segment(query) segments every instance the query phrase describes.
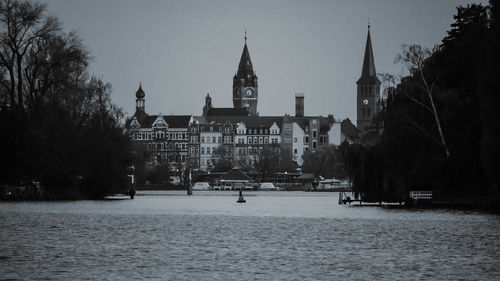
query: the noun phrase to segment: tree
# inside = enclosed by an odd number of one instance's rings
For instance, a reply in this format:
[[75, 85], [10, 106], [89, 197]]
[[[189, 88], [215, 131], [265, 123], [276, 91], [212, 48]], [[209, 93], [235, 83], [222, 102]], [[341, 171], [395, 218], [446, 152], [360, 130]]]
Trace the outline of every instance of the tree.
[[211, 157], [211, 162], [214, 163], [214, 167], [212, 169], [213, 172], [226, 172], [232, 169], [231, 154], [226, 148], [221, 145], [219, 145], [215, 150]]
[[57, 18], [45, 15], [46, 5], [26, 1], [8, 0], [0, 0], [0, 24], [4, 27], [0, 33], [0, 64], [6, 77], [0, 83], [4, 89], [3, 93], [9, 95], [9, 104], [21, 108], [32, 105], [48, 93], [63, 85], [68, 78], [77, 79], [83, 74], [87, 65], [88, 53], [82, 45], [80, 40], [74, 31], [66, 35], [61, 32], [61, 28]]
[[[429, 77], [428, 73], [425, 72], [426, 63], [431, 57], [433, 53], [437, 51], [437, 47], [432, 51], [429, 49], [416, 44], [402, 46], [402, 53], [396, 56], [395, 62], [400, 62], [406, 65], [406, 66], [412, 75], [419, 78], [422, 84], [420, 86], [425, 93], [427, 98], [427, 101], [417, 98], [403, 90], [403, 91], [410, 99], [432, 115], [434, 120], [442, 147], [443, 147], [446, 158], [450, 158], [450, 152], [447, 144], [438, 112], [435, 100], [435, 91], [436, 81]], [[426, 131], [414, 122], [413, 124], [423, 132], [428, 135]]]
[[279, 159], [278, 155], [275, 150], [270, 148], [266, 146], [267, 147], [264, 147], [261, 153], [260, 153], [255, 161], [255, 166], [256, 170], [260, 172], [262, 174], [263, 180], [267, 179], [268, 175], [275, 173], [279, 163]]
[[297, 168], [298, 167], [296, 162], [292, 160], [292, 154], [289, 148], [282, 148], [279, 155], [279, 161], [278, 170], [281, 172], [296, 172]]
[[45, 5], [23, 1], [0, 0], [0, 102], [0, 129], [9, 133], [0, 135], [0, 144], [3, 148], [0, 152], [0, 169], [6, 173], [0, 174], [0, 184], [18, 184], [23, 181], [34, 180], [39, 181], [47, 197], [64, 198], [70, 196], [100, 197], [126, 189], [128, 167], [132, 162], [129, 137], [124, 134], [123, 122], [123, 111], [111, 102], [111, 85], [95, 77], [89, 77], [87, 70], [89, 54], [76, 33], [71, 32], [67, 34], [63, 32], [56, 18], [45, 15]]
[[343, 164], [341, 161], [340, 153], [336, 145], [328, 145], [326, 146], [321, 146], [315, 151], [309, 150], [303, 155], [304, 163], [301, 169], [305, 172], [313, 173], [317, 176], [322, 176], [328, 178], [344, 178], [345, 174], [343, 170]]

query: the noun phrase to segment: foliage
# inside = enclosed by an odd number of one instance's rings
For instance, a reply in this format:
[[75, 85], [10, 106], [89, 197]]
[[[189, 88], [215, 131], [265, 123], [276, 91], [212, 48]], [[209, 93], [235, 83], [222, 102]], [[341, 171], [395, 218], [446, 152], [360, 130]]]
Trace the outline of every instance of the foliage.
[[0, 7], [0, 107], [0, 130], [7, 133], [1, 135], [0, 142], [2, 149], [0, 153], [2, 174], [0, 176], [0, 184], [18, 184], [23, 181], [38, 180], [44, 189], [46, 198], [61, 198], [69, 194], [73, 196], [98, 197], [125, 190], [127, 183], [127, 169], [131, 162], [130, 144], [121, 124], [123, 113], [110, 99], [111, 86], [94, 77], [89, 77], [87, 70], [89, 55], [75, 32], [63, 33], [57, 18], [45, 16], [45, 5], [23, 1], [0, 0]]
[[321, 146], [315, 151], [308, 150], [303, 156], [304, 163], [303, 161], [302, 171], [308, 173], [314, 173], [315, 176], [321, 176], [327, 178], [345, 178], [345, 173], [343, 165], [343, 161], [342, 156], [337, 146], [333, 145], [328, 145], [326, 146]]
[[345, 170], [352, 180], [356, 191], [362, 194], [365, 201], [407, 201], [409, 190], [433, 190], [434, 199], [451, 201], [475, 198], [491, 198], [495, 193], [498, 197], [498, 173], [494, 173], [494, 159], [500, 158], [498, 145], [500, 133], [498, 122], [500, 101], [494, 85], [499, 65], [494, 47], [498, 45], [498, 25], [493, 15], [498, 14], [497, 8], [492, 2], [488, 8], [478, 4], [458, 8], [455, 22], [440, 46], [431, 51], [417, 45], [404, 46], [396, 61], [405, 63], [411, 74], [401, 79], [390, 93], [378, 118], [384, 123], [384, 129], [382, 134], [364, 138], [361, 144], [343, 144], [340, 149], [346, 160]]
[[212, 169], [213, 172], [226, 172], [232, 169], [231, 154], [224, 146], [220, 145], [220, 146], [216, 148], [215, 152], [212, 154], [211, 161], [214, 165]]

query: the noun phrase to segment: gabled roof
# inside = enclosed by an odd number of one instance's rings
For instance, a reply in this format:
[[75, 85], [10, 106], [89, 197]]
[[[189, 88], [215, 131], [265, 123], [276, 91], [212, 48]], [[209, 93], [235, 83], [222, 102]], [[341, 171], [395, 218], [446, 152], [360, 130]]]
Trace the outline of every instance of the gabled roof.
[[269, 128], [275, 123], [281, 128], [283, 121], [283, 116], [207, 116], [206, 119], [210, 121], [215, 121], [223, 123], [223, 122], [228, 121], [235, 123], [244, 122], [247, 128]]
[[240, 170], [236, 168], [233, 168], [225, 174], [217, 179], [219, 181], [251, 181], [252, 179], [250, 177]]
[[213, 108], [209, 108], [207, 113], [205, 114], [208, 116], [248, 116], [249, 114], [248, 110], [245, 108], [219, 108], [211, 107]]
[[187, 128], [191, 119], [191, 115], [164, 115], [163, 118], [166, 121], [170, 128]]
[[151, 128], [153, 124], [158, 118], [158, 117], [162, 117], [164, 121], [168, 124], [168, 127], [173, 128], [187, 128], [191, 119], [191, 115], [149, 115], [143, 112], [136, 112], [130, 120], [129, 124], [127, 124], [127, 128], [129, 126], [131, 121], [135, 117], [143, 129], [144, 128]]
[[372, 47], [370, 32], [369, 26], [368, 28], [368, 32], [367, 37], [364, 57], [361, 76], [357, 82], [357, 84], [380, 84], [380, 80], [377, 78], [376, 74], [375, 65]]
[[320, 132], [327, 132], [330, 128], [330, 124], [334, 122], [334, 119], [329, 117], [315, 116], [303, 116], [299, 117], [293, 116], [289, 116], [291, 117], [287, 117], [290, 122], [295, 123], [303, 130], [305, 131], [305, 128], [309, 126], [309, 120], [314, 119], [315, 119], [319, 120], [320, 124]]

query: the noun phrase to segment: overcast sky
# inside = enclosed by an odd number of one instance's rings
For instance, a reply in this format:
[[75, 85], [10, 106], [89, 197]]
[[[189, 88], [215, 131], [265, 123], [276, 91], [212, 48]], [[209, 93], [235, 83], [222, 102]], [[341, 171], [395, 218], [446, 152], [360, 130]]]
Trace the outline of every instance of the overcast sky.
[[49, 13], [61, 19], [65, 30], [77, 30], [94, 58], [89, 70], [113, 86], [112, 98], [129, 116], [135, 112], [135, 93], [141, 80], [146, 96], [146, 111], [151, 114], [201, 114], [205, 94], [210, 93], [215, 107], [232, 107], [232, 78], [236, 71], [244, 44], [244, 29], [248, 30], [248, 46], [253, 65], [259, 79], [259, 93], [258, 110], [261, 115], [273, 115], [294, 114], [294, 93], [305, 93], [305, 115], [333, 115], [337, 118], [356, 118], [356, 80], [360, 77], [369, 17], [371, 26], [371, 35], [377, 72], [402, 73], [402, 67], [392, 63], [402, 44], [416, 43], [430, 47], [441, 42], [453, 20], [457, 5], [481, 1], [428, 0], [424, 1], [402, 0], [375, 1], [371, 0], [319, 1], [234, 1], [180, 0], [176, 1], [156, 0], [45, 0]]

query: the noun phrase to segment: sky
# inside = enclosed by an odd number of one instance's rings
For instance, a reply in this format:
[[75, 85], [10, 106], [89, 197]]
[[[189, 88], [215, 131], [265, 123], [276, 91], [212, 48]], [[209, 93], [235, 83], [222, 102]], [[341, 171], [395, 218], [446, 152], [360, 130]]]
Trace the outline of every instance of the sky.
[[247, 30], [247, 42], [254, 69], [259, 79], [259, 93], [258, 110], [261, 115], [295, 114], [295, 93], [305, 93], [305, 115], [325, 115], [332, 114], [338, 119], [349, 118], [356, 122], [356, 81], [360, 77], [369, 20], [377, 73], [406, 74], [403, 66], [392, 63], [404, 44], [418, 44], [429, 47], [439, 44], [450, 28], [457, 6], [487, 1], [431, 0], [416, 1], [410, 0], [353, 0], [335, 1], [311, 0], [307, 1], [283, 0], [264, 1], [214, 0], [43, 0], [47, 5], [48, 14], [59, 17], [65, 31], [76, 30], [93, 57], [88, 71], [113, 85], [112, 99], [129, 117], [135, 112], [135, 94], [140, 82], [146, 94], [146, 112], [150, 114], [186, 114], [201, 115], [205, 95], [209, 92], [215, 107], [232, 107], [232, 78], [237, 70], [244, 44], [244, 31]]

